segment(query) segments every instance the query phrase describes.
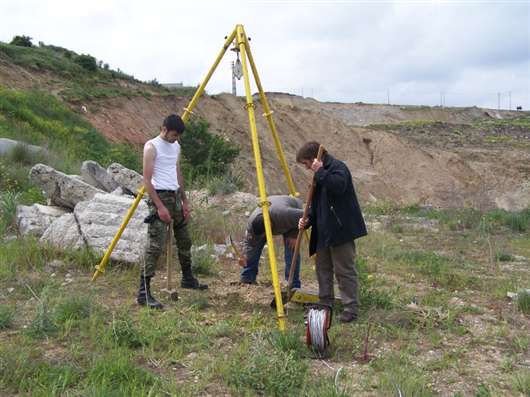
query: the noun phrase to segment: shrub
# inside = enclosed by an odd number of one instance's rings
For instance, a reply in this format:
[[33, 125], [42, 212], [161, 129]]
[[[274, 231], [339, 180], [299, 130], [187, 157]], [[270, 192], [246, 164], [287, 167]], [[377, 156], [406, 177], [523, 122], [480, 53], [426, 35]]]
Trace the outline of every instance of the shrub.
[[96, 60], [93, 56], [85, 54], [82, 54], [75, 57], [74, 62], [76, 63], [83, 68], [89, 71], [93, 72], [97, 70], [97, 64]]
[[24, 47], [33, 47], [32, 40], [32, 38], [24, 35], [20, 36], [16, 35], [18, 36], [14, 36], [14, 37], [10, 43], [12, 45]]
[[186, 172], [186, 177], [192, 180], [197, 177], [207, 177], [220, 176], [228, 172], [230, 166], [239, 153], [239, 146], [227, 141], [220, 137], [209, 132], [208, 129], [208, 123], [204, 120], [200, 119], [198, 120], [189, 122], [181, 139], [182, 151], [186, 164], [183, 164], [183, 168]]
[[0, 330], [3, 329], [10, 328], [12, 324], [15, 312], [13, 308], [6, 305], [0, 305]]
[[147, 343], [146, 339], [139, 331], [134, 325], [131, 319], [127, 315], [123, 314], [118, 316], [118, 318], [113, 318], [112, 325], [112, 338], [115, 343], [120, 346], [125, 346], [129, 348], [137, 348], [142, 346]]

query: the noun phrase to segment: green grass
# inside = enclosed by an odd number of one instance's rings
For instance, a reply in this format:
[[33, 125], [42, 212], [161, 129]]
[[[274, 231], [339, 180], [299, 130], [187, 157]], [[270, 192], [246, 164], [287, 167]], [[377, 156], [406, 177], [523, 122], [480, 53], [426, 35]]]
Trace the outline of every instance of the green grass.
[[[48, 148], [50, 153], [42, 159], [51, 165], [67, 173], [78, 173], [80, 163], [85, 160], [95, 160], [105, 166], [113, 162], [119, 162], [129, 168], [140, 170], [139, 148], [134, 148], [125, 144], [111, 144], [99, 132], [80, 116], [70, 110], [67, 106], [51, 95], [36, 91], [24, 91], [0, 88], [0, 136], [37, 145]], [[10, 155], [22, 165], [30, 165], [39, 159], [31, 158], [29, 162], [26, 154], [20, 153], [21, 149], [16, 149], [15, 153]]]
[[0, 304], [0, 330], [9, 328], [12, 326], [15, 313], [15, 309], [12, 307], [4, 304]]
[[520, 311], [525, 314], [530, 315], [530, 293], [525, 291], [519, 291], [517, 295], [517, 306]]
[[297, 350], [291, 350], [291, 343], [281, 342], [274, 339], [268, 341], [266, 336], [261, 333], [252, 335], [242, 343], [240, 348], [229, 358], [227, 367], [223, 369], [228, 384], [237, 395], [247, 395], [262, 394], [272, 396], [299, 396], [307, 374], [307, 363], [301, 360]]

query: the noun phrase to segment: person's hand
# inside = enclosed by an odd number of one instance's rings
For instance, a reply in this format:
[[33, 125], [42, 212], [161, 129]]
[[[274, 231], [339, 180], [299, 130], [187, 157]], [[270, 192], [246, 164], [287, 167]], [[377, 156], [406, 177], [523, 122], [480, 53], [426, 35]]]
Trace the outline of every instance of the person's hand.
[[313, 161], [313, 163], [311, 165], [311, 169], [315, 172], [317, 172], [323, 165], [323, 163], [315, 158]]
[[296, 246], [296, 243], [297, 239], [293, 238], [287, 238], [286, 241], [287, 246], [292, 250], [294, 250]]
[[246, 257], [243, 255], [241, 255], [238, 260], [239, 266], [241, 267], [245, 267], [247, 262]]
[[171, 221], [171, 216], [169, 212], [165, 206], [163, 205], [159, 208], [158, 209], [158, 215], [161, 220], [166, 223], [170, 223]]
[[182, 207], [184, 219], [187, 221], [188, 220], [190, 216], [190, 212], [191, 212], [189, 207], [189, 203], [187, 199], [183, 200], [182, 201]]
[[298, 225], [298, 227], [300, 230], [304, 230], [306, 228], [307, 222], [308, 221], [307, 218], [300, 218]]

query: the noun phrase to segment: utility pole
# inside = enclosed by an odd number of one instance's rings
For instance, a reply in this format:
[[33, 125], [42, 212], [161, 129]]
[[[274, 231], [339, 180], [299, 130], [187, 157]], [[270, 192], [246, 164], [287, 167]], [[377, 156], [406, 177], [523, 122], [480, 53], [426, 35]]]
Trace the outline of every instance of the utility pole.
[[498, 110], [500, 110], [500, 109], [501, 93], [499, 92], [497, 93], [498, 99]]
[[235, 69], [235, 65], [234, 61], [231, 62], [232, 76], [232, 94], [235, 96], [237, 96], [236, 85], [236, 81], [235, 72], [234, 67]]
[[391, 90], [387, 89], [387, 102], [389, 106], [390, 104], [390, 91]]
[[509, 109], [511, 112], [512, 108], [511, 95], [511, 91], [508, 92], [509, 98]]

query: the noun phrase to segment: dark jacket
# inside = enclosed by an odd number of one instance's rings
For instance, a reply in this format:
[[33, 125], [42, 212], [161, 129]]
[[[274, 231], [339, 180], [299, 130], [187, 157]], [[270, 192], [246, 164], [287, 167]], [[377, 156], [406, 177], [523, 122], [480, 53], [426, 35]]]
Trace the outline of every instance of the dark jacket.
[[343, 162], [334, 158], [327, 153], [323, 160], [323, 166], [314, 175], [316, 185], [312, 201], [309, 221], [312, 228], [310, 242], [310, 255], [314, 254], [318, 249], [337, 246], [368, 234], [354, 188], [350, 171]]

